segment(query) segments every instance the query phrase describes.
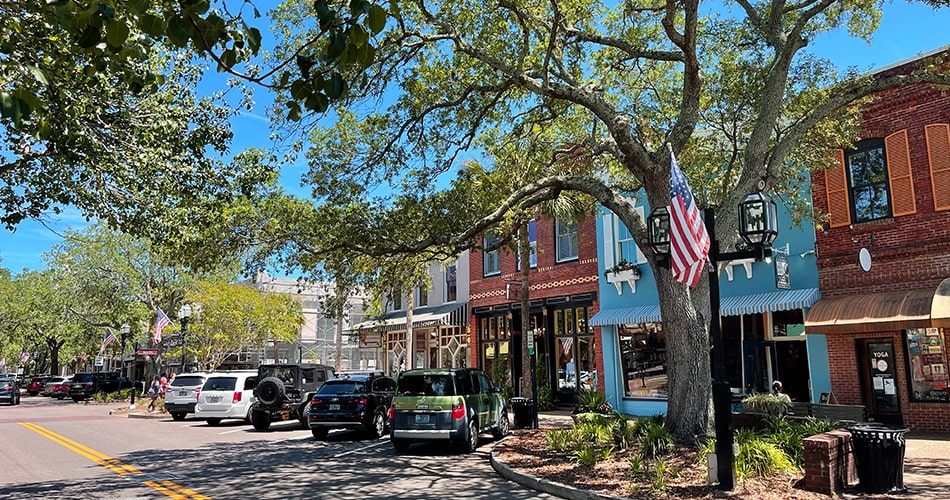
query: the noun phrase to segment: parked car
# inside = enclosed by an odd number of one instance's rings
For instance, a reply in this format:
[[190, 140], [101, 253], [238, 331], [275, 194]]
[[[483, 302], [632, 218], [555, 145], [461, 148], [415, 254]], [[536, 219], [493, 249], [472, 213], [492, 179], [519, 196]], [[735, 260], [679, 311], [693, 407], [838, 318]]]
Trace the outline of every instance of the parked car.
[[234, 372], [219, 372], [210, 374], [202, 387], [194, 412], [196, 418], [203, 419], [211, 426], [216, 426], [224, 419], [244, 419], [247, 423], [251, 423], [250, 416], [252, 404], [256, 401], [253, 393], [258, 381], [257, 371], [236, 371]]
[[256, 402], [252, 405], [251, 416], [252, 425], [258, 430], [268, 430], [272, 421], [284, 421], [297, 418], [305, 427], [309, 427], [307, 419], [309, 412], [309, 406], [313, 396], [326, 381], [334, 376], [334, 369], [328, 365], [310, 364], [269, 364], [258, 367], [258, 384], [254, 391]]
[[68, 391], [73, 377], [74, 376], [71, 375], [64, 377], [63, 381], [62, 381], [54, 385], [50, 391], [50, 396], [55, 398], [61, 400], [68, 396]]
[[31, 396], [35, 396], [39, 395], [44, 388], [45, 382], [49, 378], [49, 375], [34, 375], [30, 380], [27, 386], [27, 393]]
[[498, 440], [509, 433], [510, 426], [507, 409], [499, 388], [492, 385], [489, 376], [480, 370], [468, 368], [446, 369], [418, 369], [401, 372], [397, 384], [397, 391], [392, 401], [390, 412], [391, 441], [396, 452], [405, 452], [414, 441], [443, 441], [459, 445], [464, 452], [472, 453], [477, 447], [480, 433], [489, 432]]
[[40, 394], [44, 396], [52, 396], [52, 390], [55, 385], [60, 384], [65, 380], [65, 376], [51, 376], [44, 381], [43, 387]]
[[82, 372], [74, 374], [73, 379], [67, 393], [70, 398], [77, 402], [82, 401], [97, 393], [111, 393], [130, 388], [135, 388], [139, 391], [138, 384], [133, 381], [128, 379], [117, 372]]
[[0, 402], [5, 402], [12, 406], [20, 404], [21, 392], [20, 387], [15, 377], [0, 378]]
[[317, 439], [325, 439], [330, 429], [345, 428], [360, 428], [368, 431], [376, 438], [383, 436], [388, 425], [389, 407], [396, 389], [396, 381], [380, 372], [366, 374], [346, 375], [327, 381], [312, 398], [308, 415], [308, 423], [313, 435]]
[[164, 402], [164, 408], [172, 416], [173, 420], [179, 421], [184, 420], [187, 414], [194, 413], [195, 408], [201, 389], [208, 377], [208, 372], [196, 372], [188, 373], [178, 374], [169, 386], [166, 392]]

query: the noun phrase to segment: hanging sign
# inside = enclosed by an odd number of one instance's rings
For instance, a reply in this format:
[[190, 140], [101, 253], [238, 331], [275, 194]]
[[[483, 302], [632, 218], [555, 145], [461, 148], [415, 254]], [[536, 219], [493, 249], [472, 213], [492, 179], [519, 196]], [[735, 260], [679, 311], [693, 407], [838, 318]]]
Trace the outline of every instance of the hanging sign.
[[534, 355], [535, 353], [534, 330], [530, 328], [527, 332], [527, 347], [528, 355]]
[[776, 284], [776, 287], [780, 289], [790, 289], [790, 277], [787, 256], [777, 251], [774, 256]]

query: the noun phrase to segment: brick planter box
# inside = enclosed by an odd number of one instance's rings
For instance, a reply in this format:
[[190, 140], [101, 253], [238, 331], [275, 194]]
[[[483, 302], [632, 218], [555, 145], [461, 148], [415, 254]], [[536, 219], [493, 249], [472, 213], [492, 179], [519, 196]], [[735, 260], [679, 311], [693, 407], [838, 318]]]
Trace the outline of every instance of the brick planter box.
[[851, 446], [851, 434], [842, 429], [832, 431], [803, 439], [804, 455], [805, 489], [828, 495], [834, 495], [841, 492], [847, 487], [857, 483], [857, 473]]

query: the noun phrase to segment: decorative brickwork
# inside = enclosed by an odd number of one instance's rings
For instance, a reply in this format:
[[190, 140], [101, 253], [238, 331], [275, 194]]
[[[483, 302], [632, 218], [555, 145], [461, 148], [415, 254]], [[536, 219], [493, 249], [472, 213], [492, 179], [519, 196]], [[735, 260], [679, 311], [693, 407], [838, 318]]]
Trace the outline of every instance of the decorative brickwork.
[[857, 475], [855, 463], [851, 447], [851, 434], [844, 430], [837, 430], [809, 437], [803, 440], [804, 454], [805, 489], [822, 493], [828, 495], [835, 495], [843, 491], [847, 487], [857, 483]]

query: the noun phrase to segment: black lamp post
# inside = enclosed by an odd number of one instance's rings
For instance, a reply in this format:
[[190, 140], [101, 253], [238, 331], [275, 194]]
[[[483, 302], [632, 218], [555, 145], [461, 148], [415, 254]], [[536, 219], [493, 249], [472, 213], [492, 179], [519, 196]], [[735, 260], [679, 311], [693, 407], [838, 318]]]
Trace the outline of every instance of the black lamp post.
[[192, 313], [192, 308], [189, 304], [185, 303], [179, 308], [178, 316], [181, 322], [181, 348], [182, 352], [181, 359], [181, 372], [185, 372], [186, 358], [186, 338], [189, 319]]
[[[721, 312], [718, 263], [741, 259], [763, 260], [771, 257], [771, 245], [777, 235], [777, 211], [775, 203], [763, 192], [747, 194], [739, 204], [739, 233], [749, 246], [742, 251], [721, 253], [716, 236], [714, 210], [704, 209], [704, 221], [710, 240], [709, 260], [712, 264], [709, 273], [710, 303], [710, 336], [713, 340], [712, 354], [713, 358], [713, 399], [716, 439], [717, 474], [720, 490], [732, 490], [734, 486], [734, 460], [731, 397], [730, 386], [726, 375], [724, 341], [721, 325]], [[669, 213], [665, 206], [652, 210], [647, 223], [650, 246], [658, 256], [667, 256], [670, 250]]]

